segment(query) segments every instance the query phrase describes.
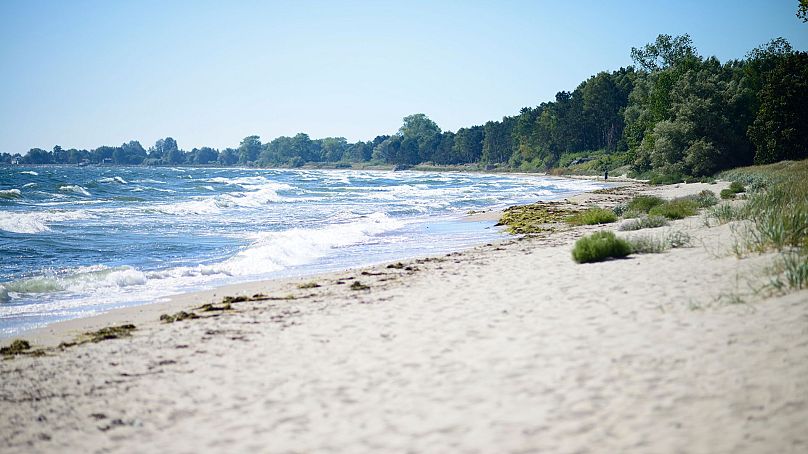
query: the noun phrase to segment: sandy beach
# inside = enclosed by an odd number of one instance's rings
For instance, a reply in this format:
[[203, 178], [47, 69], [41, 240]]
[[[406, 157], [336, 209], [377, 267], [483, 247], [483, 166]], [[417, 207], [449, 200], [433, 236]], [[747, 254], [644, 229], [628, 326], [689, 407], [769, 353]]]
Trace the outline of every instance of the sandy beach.
[[[677, 230], [689, 233], [694, 246], [593, 264], [577, 265], [569, 255], [575, 239], [604, 227], [570, 227], [532, 237], [517, 237], [438, 257], [427, 257], [306, 278], [260, 282], [177, 296], [169, 302], [113, 311], [101, 316], [60, 323], [20, 336], [47, 350], [43, 356], [23, 355], [0, 361], [0, 452], [243, 452], [584, 453], [588, 452], [699, 453], [807, 452], [808, 443], [808, 290], [777, 297], [755, 290], [766, 283], [771, 254], [737, 257], [732, 252], [732, 225], [707, 227], [702, 216], [693, 216], [643, 233]], [[567, 204], [612, 206], [642, 191], [670, 198], [709, 189], [717, 193], [727, 184], [687, 184], [653, 187], [632, 183], [614, 190], [572, 197]], [[122, 323], [136, 325], [131, 337], [57, 348], [84, 332]], [[159, 318], [184, 311], [200, 317], [167, 323]]]

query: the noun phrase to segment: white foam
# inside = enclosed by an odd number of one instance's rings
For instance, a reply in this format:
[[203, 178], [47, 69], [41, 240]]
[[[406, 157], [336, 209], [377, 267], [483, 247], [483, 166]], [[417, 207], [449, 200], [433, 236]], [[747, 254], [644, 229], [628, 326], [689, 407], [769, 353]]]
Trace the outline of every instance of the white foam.
[[40, 175], [37, 172], [33, 171], [21, 171], [20, 174], [23, 174], [36, 176]]
[[128, 182], [121, 177], [119, 176], [116, 176], [112, 177], [108, 177], [99, 179], [98, 182], [103, 183], [114, 183], [112, 182], [123, 184], [128, 184]]
[[36, 187], [37, 185], [37, 183], [33, 183], [33, 182], [31, 183], [27, 183], [22, 186], [23, 189], [32, 187]]
[[0, 211], [0, 229], [8, 232], [30, 234], [45, 232], [50, 230], [48, 223], [82, 219], [86, 219], [92, 217], [89, 213], [81, 211], [58, 211], [34, 212]]
[[58, 188], [59, 191], [66, 192], [71, 192], [79, 194], [86, 196], [92, 196], [86, 189], [81, 186], [77, 185], [63, 185]]

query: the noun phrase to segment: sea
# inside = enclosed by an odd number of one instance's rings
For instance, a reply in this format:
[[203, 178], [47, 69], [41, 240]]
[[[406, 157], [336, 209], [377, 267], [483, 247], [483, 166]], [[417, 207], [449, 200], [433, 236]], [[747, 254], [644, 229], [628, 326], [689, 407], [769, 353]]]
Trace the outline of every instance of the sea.
[[556, 199], [605, 186], [598, 182], [529, 175], [446, 172], [343, 170], [280, 170], [247, 168], [145, 167], [0, 166], [0, 336], [6, 337], [62, 320], [90, 316], [116, 308], [162, 301], [169, 295], [241, 282], [313, 274], [414, 257], [446, 253], [497, 240], [506, 235], [491, 221], [468, 222], [468, 212], [506, 207], [514, 204]]

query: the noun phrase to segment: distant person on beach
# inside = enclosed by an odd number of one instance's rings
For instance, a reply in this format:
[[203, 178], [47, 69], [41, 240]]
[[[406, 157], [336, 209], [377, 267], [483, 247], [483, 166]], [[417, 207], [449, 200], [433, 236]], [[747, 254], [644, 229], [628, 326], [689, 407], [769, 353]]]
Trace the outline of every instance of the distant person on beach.
[[605, 169], [604, 174], [604, 180], [608, 180], [608, 169]]

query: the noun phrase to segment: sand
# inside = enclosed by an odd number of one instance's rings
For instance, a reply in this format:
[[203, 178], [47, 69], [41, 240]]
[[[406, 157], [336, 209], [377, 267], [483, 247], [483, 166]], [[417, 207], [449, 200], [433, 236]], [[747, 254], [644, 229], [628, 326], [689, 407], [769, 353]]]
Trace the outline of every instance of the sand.
[[[57, 324], [24, 336], [40, 345], [55, 345], [89, 329], [128, 321], [138, 325], [132, 337], [76, 346], [41, 357], [20, 356], [0, 363], [0, 452], [363, 452], [574, 453], [597, 452], [687, 453], [808, 452], [808, 291], [776, 297], [752, 290], [765, 283], [771, 254], [739, 258], [731, 253], [732, 226], [705, 227], [702, 217], [691, 217], [650, 233], [673, 229], [689, 232], [696, 246], [595, 264], [577, 265], [569, 257], [573, 241], [596, 227], [575, 228], [533, 238], [517, 238], [445, 256], [406, 261], [392, 269], [384, 265], [303, 279], [262, 282], [175, 297], [171, 302], [115, 311], [96, 318]], [[208, 318], [160, 324], [158, 315], [222, 300], [223, 295], [253, 295], [260, 292], [278, 299], [234, 303], [233, 310]], [[573, 198], [569, 204], [614, 204], [641, 190], [669, 197], [711, 189], [717, 193], [723, 186], [691, 184], [650, 189], [635, 184], [604, 194], [588, 194]], [[357, 280], [370, 289], [351, 290]], [[320, 287], [298, 288], [305, 282], [316, 282]]]

